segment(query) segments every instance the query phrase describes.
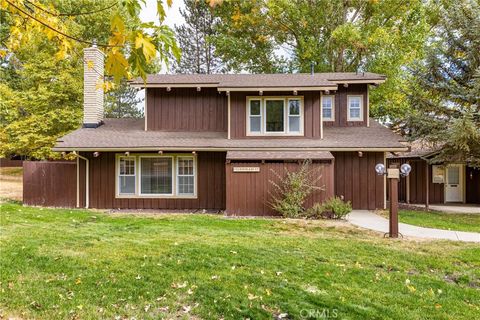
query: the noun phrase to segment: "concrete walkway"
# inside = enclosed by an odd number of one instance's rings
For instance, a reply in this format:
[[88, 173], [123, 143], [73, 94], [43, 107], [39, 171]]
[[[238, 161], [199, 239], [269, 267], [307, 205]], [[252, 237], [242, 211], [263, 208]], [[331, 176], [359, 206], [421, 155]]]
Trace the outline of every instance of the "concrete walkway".
[[[464, 204], [433, 204], [429, 205], [430, 210], [431, 210], [448, 213], [472, 214], [480, 214], [480, 205]], [[422, 211], [425, 207], [425, 204], [409, 204], [409, 206], [421, 209]]]
[[[480, 233], [445, 230], [421, 227], [411, 225], [402, 223], [399, 223], [399, 232], [406, 237], [413, 237], [435, 239], [442, 239], [459, 241], [470, 242], [480, 242]], [[364, 210], [354, 210], [347, 216], [347, 220], [354, 225], [364, 228], [384, 233], [388, 232], [389, 226], [388, 220], [372, 212]]]

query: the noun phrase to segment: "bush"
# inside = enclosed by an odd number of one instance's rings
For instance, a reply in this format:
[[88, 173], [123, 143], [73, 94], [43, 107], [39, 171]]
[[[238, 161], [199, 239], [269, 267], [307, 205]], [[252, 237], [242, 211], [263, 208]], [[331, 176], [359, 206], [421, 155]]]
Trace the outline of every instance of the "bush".
[[324, 210], [323, 205], [320, 203], [315, 203], [312, 207], [305, 211], [305, 218], [312, 219], [319, 219], [325, 217], [323, 216]]
[[269, 182], [273, 187], [273, 192], [270, 193], [272, 199], [269, 204], [271, 208], [280, 213], [283, 217], [292, 218], [298, 218], [304, 216], [305, 212], [303, 205], [307, 197], [315, 190], [323, 190], [323, 187], [316, 186], [322, 175], [316, 170], [311, 169], [310, 165], [311, 161], [305, 160], [298, 171], [292, 172], [287, 172], [284, 178], [272, 169], [272, 173], [281, 181], [277, 183], [271, 180]]
[[327, 218], [336, 219], [341, 219], [345, 217], [346, 215], [352, 211], [352, 207], [350, 201], [346, 202], [345, 202], [339, 197], [333, 197], [324, 202], [322, 206], [323, 211], [322, 212], [322, 216]]

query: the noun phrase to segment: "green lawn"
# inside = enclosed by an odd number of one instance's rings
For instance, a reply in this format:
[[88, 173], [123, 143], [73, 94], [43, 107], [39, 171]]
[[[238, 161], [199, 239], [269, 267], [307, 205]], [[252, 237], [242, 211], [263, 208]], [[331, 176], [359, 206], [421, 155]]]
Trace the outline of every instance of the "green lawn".
[[30, 208], [11, 203], [1, 204], [0, 315], [5, 318], [72, 319], [120, 318], [155, 319], [161, 318], [210, 319], [270, 319], [281, 316], [295, 319], [328, 315], [344, 319], [480, 319], [480, 245], [445, 241], [420, 242], [384, 239], [378, 234], [351, 227], [345, 222], [255, 219], [228, 219], [221, 216], [203, 215], [166, 215], [151, 217], [108, 215], [93, 211]]
[[419, 226], [451, 230], [462, 231], [480, 232], [480, 214], [454, 214], [446, 213], [430, 212], [407, 210], [400, 210], [399, 215], [399, 221], [405, 223]]

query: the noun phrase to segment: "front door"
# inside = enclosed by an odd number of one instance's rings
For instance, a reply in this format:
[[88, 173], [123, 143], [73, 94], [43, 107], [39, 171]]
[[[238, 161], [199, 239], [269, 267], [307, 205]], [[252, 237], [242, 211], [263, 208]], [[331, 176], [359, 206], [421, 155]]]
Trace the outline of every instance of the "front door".
[[452, 164], [447, 166], [446, 171], [445, 197], [445, 202], [463, 202], [463, 165], [456, 164]]

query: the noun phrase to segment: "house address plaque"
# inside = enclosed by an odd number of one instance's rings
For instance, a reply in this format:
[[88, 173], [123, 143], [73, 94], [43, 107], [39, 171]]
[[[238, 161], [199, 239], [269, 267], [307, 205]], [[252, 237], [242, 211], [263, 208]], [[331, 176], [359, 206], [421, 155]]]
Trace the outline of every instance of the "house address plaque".
[[241, 173], [242, 172], [260, 172], [260, 168], [258, 167], [233, 167], [233, 172]]

